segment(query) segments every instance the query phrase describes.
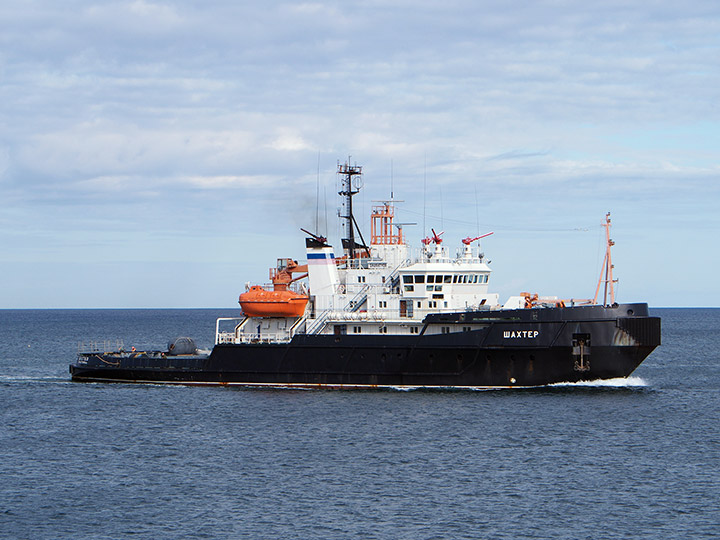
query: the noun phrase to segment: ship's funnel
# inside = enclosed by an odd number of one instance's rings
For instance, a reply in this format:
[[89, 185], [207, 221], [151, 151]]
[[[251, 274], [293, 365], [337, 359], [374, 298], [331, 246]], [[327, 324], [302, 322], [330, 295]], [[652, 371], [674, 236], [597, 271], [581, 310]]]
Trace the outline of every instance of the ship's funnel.
[[334, 254], [332, 246], [318, 241], [314, 238], [306, 238], [308, 270], [308, 275], [310, 294], [315, 297], [315, 306], [317, 310], [327, 309], [331, 307], [334, 297], [338, 292], [338, 286], [340, 282]]

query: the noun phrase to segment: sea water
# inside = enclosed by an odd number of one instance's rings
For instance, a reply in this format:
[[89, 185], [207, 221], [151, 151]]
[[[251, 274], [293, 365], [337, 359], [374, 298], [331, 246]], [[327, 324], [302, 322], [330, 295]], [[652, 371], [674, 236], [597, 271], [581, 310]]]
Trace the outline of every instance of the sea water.
[[170, 338], [188, 334], [202, 347], [212, 346], [215, 317], [234, 315], [229, 310], [2, 310], [0, 319], [0, 538], [153, 538], [412, 539], [521, 538], [601, 539], [716, 538], [720, 537], [720, 309], [653, 309], [663, 320], [663, 343], [628, 380], [497, 391], [393, 391], [281, 390], [69, 382], [68, 366], [74, 359], [78, 341], [121, 339], [126, 348], [164, 348]]

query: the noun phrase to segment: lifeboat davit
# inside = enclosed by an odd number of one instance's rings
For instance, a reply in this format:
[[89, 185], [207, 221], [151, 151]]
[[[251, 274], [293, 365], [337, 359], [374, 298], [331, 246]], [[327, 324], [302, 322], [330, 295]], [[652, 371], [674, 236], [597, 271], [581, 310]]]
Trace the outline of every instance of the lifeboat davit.
[[269, 291], [260, 286], [251, 286], [248, 291], [240, 295], [239, 302], [243, 311], [247, 316], [254, 317], [302, 317], [309, 299], [307, 295], [295, 292], [291, 290], [275, 290]]

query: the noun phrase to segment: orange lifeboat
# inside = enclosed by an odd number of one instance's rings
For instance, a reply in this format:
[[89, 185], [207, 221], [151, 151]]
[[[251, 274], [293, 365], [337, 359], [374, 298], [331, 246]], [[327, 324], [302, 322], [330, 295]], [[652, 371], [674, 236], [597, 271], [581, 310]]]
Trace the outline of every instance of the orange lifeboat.
[[[270, 278], [273, 284], [273, 290], [267, 290], [259, 285], [252, 286], [244, 293], [240, 295], [239, 302], [244, 313], [251, 317], [299, 317], [303, 315], [309, 299], [307, 295], [288, 289], [290, 284], [307, 276], [307, 265], [299, 265], [291, 259], [278, 259], [277, 268], [270, 268]], [[293, 278], [292, 273], [306, 272], [301, 276]]]
[[252, 286], [248, 291], [240, 295], [239, 302], [243, 311], [247, 316], [254, 317], [299, 317], [303, 315], [308, 301], [308, 296], [289, 290], [277, 290], [269, 291], [260, 286]]

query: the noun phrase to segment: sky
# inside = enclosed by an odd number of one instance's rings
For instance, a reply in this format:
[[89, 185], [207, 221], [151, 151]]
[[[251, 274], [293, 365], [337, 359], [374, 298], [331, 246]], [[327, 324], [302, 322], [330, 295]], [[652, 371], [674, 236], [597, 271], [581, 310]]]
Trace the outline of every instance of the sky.
[[603, 218], [610, 211], [618, 302], [648, 302], [651, 307], [720, 306], [718, 279], [720, 222], [720, 4], [714, 1], [445, 1], [280, 2], [108, 0], [20, 0], [0, 5], [0, 308], [135, 308], [216, 307], [234, 310], [247, 282], [264, 284], [278, 257], [304, 258], [304, 228], [326, 233], [339, 252], [337, 164], [348, 160], [363, 167], [365, 185], [355, 200], [356, 216], [367, 237], [371, 203], [391, 196], [399, 199], [397, 217], [414, 247], [431, 228], [444, 231], [445, 244], [454, 250], [465, 236], [495, 232], [481, 246], [493, 270], [489, 288], [504, 298], [525, 291], [564, 298], [593, 297], [604, 253]]

